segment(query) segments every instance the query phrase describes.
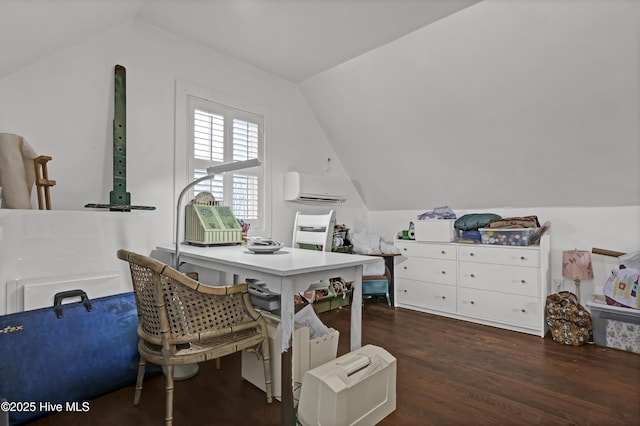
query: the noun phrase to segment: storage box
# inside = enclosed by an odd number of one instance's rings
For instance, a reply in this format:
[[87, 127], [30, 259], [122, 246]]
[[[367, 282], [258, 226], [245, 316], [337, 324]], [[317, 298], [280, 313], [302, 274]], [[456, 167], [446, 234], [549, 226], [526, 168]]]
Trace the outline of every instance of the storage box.
[[451, 242], [455, 240], [455, 233], [454, 226], [455, 220], [451, 219], [429, 219], [425, 220], [419, 220], [414, 222], [415, 240], [417, 241], [436, 242]]
[[[298, 400], [300, 384], [304, 373], [309, 370], [336, 358], [339, 338], [339, 332], [333, 328], [323, 336], [311, 340], [309, 330], [306, 326], [296, 323], [294, 333], [293, 362], [293, 381], [298, 384], [294, 388], [294, 399]], [[272, 383], [273, 396], [281, 401], [281, 349], [282, 330], [279, 317], [267, 312], [261, 312], [267, 323], [269, 339]], [[243, 350], [241, 363], [242, 377], [265, 392], [264, 370], [262, 361], [253, 353]]]
[[267, 287], [267, 283], [263, 281], [256, 279], [247, 278], [246, 281], [249, 285], [249, 291], [250, 301], [254, 307], [271, 312], [277, 315], [280, 315], [280, 294], [270, 291]]
[[280, 310], [280, 295], [260, 295], [250, 294], [250, 300], [253, 305], [258, 308], [277, 314], [279, 314]]
[[338, 426], [375, 425], [396, 409], [396, 392], [397, 360], [390, 353], [378, 346], [367, 345], [363, 347], [308, 371], [304, 374], [297, 421], [303, 426], [332, 425]]
[[321, 313], [340, 308], [349, 305], [352, 290], [348, 289], [346, 293], [341, 293], [337, 295], [329, 295], [321, 298], [314, 301], [312, 305], [316, 313]]
[[594, 342], [598, 345], [627, 351], [640, 354], [640, 310], [629, 308], [618, 307], [609, 305], [604, 301], [604, 296], [594, 296], [592, 300], [585, 305], [590, 309], [592, 318]]
[[505, 229], [497, 228], [493, 229], [487, 228], [480, 228], [479, 230], [481, 237], [481, 242], [484, 244], [517, 246], [528, 246], [534, 234], [540, 228], [513, 228]]

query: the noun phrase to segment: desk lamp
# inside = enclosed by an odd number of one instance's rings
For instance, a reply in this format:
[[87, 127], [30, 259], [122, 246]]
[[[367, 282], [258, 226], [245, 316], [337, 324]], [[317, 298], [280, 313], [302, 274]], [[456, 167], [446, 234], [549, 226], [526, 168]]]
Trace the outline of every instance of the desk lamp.
[[219, 164], [208, 168], [207, 169], [207, 175], [197, 179], [186, 186], [180, 193], [177, 201], [176, 224], [175, 247], [175, 261], [174, 266], [176, 270], [179, 270], [180, 264], [179, 258], [180, 234], [180, 218], [182, 199], [187, 192], [194, 186], [203, 181], [213, 179], [218, 174], [254, 167], [261, 165], [261, 161], [258, 159], [252, 159], [250, 160]]
[[[203, 181], [213, 179], [217, 174], [244, 169], [261, 165], [260, 159], [252, 159], [250, 160], [219, 164], [211, 167], [207, 168], [207, 175], [197, 179], [183, 188], [178, 197], [177, 203], [176, 220], [175, 250], [174, 265], [175, 270], [179, 270], [180, 264], [179, 258], [180, 236], [180, 217], [182, 200], [185, 194], [194, 186]], [[182, 380], [190, 378], [196, 375], [199, 370], [198, 364], [188, 364], [184, 365], [176, 365], [174, 368], [174, 379], [178, 380]]]
[[575, 284], [578, 303], [580, 303], [580, 280], [589, 279], [593, 279], [593, 273], [590, 251], [576, 250], [571, 250], [563, 251], [562, 269], [563, 273], [563, 277], [573, 279]]

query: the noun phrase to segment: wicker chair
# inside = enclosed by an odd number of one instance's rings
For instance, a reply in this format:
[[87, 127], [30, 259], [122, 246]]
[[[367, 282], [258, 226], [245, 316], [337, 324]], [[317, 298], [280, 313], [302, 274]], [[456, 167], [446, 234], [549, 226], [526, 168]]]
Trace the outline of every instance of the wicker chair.
[[138, 329], [140, 361], [134, 398], [134, 405], [139, 405], [145, 371], [146, 362], [163, 366], [166, 380], [166, 425], [172, 425], [173, 412], [174, 366], [213, 360], [244, 349], [254, 351], [262, 358], [264, 367], [267, 402], [272, 403], [271, 375], [269, 357], [269, 344], [266, 322], [250, 303], [246, 283], [223, 287], [206, 286], [169, 266], [154, 259], [121, 249], [117, 253], [118, 258], [129, 262], [139, 319]]

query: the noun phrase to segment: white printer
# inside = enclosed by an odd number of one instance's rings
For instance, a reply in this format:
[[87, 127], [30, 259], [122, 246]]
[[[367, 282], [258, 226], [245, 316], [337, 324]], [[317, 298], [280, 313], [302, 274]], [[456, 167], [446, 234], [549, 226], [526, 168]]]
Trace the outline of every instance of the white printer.
[[396, 409], [396, 377], [397, 371], [396, 358], [382, 348], [374, 345], [367, 345], [361, 348], [344, 355], [306, 372], [303, 377], [297, 415], [299, 423], [305, 426], [323, 426], [374, 425]]

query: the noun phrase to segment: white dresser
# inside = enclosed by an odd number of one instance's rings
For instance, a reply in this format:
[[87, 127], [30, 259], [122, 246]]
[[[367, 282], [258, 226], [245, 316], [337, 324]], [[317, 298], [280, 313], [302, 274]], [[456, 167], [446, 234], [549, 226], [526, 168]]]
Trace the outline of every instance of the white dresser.
[[523, 247], [476, 244], [439, 243], [399, 240], [395, 243], [402, 255], [396, 258], [395, 275], [395, 302], [396, 306], [536, 335], [544, 337], [547, 330], [544, 318], [544, 307], [547, 295], [551, 293], [550, 276], [550, 238], [548, 233], [542, 237], [540, 245]]

